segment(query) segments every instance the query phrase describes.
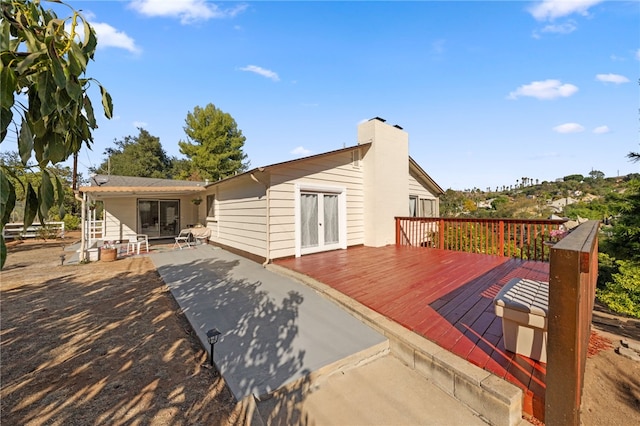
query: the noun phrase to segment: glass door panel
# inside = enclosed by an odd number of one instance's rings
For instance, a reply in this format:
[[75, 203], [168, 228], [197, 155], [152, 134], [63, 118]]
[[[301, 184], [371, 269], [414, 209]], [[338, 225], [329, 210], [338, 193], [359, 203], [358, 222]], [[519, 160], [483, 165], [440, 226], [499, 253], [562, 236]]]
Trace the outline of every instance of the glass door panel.
[[139, 233], [148, 235], [150, 237], [155, 237], [159, 236], [159, 215], [158, 211], [159, 207], [159, 202], [156, 200], [138, 200], [138, 225]]
[[319, 230], [318, 217], [318, 194], [300, 194], [301, 218], [301, 248], [317, 247], [319, 243], [319, 235], [318, 228]]
[[161, 200], [159, 203], [160, 229], [160, 236], [173, 236], [178, 235], [179, 231], [178, 223], [179, 221], [179, 201], [175, 200]]
[[338, 195], [332, 194], [323, 194], [324, 214], [324, 245], [335, 244], [339, 243], [338, 199]]

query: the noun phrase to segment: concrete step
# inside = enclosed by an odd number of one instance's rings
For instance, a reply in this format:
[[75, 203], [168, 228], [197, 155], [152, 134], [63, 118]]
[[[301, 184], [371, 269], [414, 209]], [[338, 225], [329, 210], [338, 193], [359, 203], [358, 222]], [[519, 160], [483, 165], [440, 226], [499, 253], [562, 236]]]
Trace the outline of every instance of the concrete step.
[[272, 398], [257, 403], [257, 410], [262, 424], [286, 426], [303, 424], [334, 425], [364, 425], [385, 424], [402, 425], [435, 424], [482, 426], [487, 425], [479, 416], [457, 400], [392, 356], [387, 356], [375, 360], [365, 365], [325, 377], [323, 380], [300, 383], [297, 388], [275, 394]]

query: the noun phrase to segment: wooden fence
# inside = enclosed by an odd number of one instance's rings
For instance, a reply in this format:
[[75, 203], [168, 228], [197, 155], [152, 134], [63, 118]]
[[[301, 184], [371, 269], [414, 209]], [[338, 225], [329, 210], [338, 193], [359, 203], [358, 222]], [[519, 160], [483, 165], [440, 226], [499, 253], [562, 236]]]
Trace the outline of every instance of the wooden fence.
[[551, 249], [550, 263], [547, 357], [545, 408], [545, 423], [549, 425], [579, 425], [581, 400], [584, 383], [585, 364], [591, 331], [591, 324], [598, 271], [598, 221], [588, 221], [574, 230]]
[[6, 239], [38, 238], [49, 239], [54, 239], [58, 237], [64, 238], [65, 228], [64, 222], [48, 222], [43, 225], [39, 223], [34, 223], [30, 226], [25, 228], [23, 222], [17, 223], [7, 223], [2, 230], [3, 236]]
[[428, 247], [492, 255], [514, 257], [530, 260], [548, 261], [551, 247], [554, 242], [551, 236], [552, 231], [559, 229], [565, 220], [497, 219], [455, 218], [430, 218], [396, 217], [396, 245], [404, 245]]

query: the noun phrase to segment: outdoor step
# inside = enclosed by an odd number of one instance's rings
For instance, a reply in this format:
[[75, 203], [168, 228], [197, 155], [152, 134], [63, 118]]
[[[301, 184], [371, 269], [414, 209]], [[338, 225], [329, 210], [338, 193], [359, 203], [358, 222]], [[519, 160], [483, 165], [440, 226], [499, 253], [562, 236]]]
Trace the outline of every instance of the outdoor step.
[[311, 382], [300, 383], [298, 387], [276, 394], [273, 398], [256, 403], [261, 422], [270, 425], [312, 424], [332, 425], [379, 424], [421, 424], [486, 425], [485, 421], [477, 414], [438, 387], [432, 382], [417, 374], [393, 356], [386, 356], [354, 369], [332, 375], [319, 383]]

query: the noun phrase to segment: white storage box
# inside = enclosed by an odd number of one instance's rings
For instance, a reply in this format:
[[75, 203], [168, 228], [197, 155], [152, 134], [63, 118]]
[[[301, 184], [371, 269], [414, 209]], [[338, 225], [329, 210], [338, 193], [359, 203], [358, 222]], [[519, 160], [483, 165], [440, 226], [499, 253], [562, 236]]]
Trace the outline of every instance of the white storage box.
[[499, 292], [494, 299], [495, 312], [497, 316], [502, 317], [502, 321], [505, 349], [541, 362], [546, 362], [547, 323], [548, 303], [548, 283], [528, 279], [512, 278]]

